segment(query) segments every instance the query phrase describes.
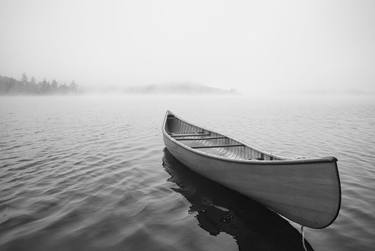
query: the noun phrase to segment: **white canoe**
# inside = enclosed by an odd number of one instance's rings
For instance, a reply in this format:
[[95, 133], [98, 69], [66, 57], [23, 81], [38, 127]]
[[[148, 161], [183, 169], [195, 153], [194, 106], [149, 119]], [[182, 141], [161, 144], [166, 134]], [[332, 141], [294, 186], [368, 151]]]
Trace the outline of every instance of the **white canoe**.
[[256, 200], [277, 213], [299, 224], [312, 228], [323, 228], [329, 226], [336, 218], [340, 209], [341, 197], [341, 190], [336, 157], [330, 157], [311, 159], [287, 159], [257, 150], [241, 142], [212, 131], [193, 125], [179, 118], [167, 110], [162, 129], [164, 142], [169, 152], [178, 160], [192, 170], [208, 178]]

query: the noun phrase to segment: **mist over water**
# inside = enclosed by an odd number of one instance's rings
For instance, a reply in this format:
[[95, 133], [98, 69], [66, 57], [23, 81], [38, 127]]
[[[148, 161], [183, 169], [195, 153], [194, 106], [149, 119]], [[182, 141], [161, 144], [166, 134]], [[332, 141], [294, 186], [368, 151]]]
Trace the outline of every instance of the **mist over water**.
[[157, 1], [151, 0], [140, 1], [98, 0], [84, 1], [66, 0], [62, 2], [39, 0], [0, 1], [0, 9], [2, 38], [0, 46], [0, 75], [19, 77], [24, 72], [40, 81], [44, 78], [69, 83], [74, 80], [82, 86], [104, 88], [110, 85], [122, 87], [186, 81], [227, 89], [233, 88], [248, 93], [257, 90], [266, 93], [274, 91], [279, 92], [344, 92], [375, 93], [374, 83], [375, 51], [375, 2], [371, 0], [355, 1], [351, 0], [279, 1], [245, 1], [215, 0], [180, 2], [172, 0]]
[[331, 226], [322, 230], [305, 229], [305, 237], [313, 250], [370, 250], [374, 247], [375, 217], [373, 213], [375, 202], [373, 194], [375, 181], [375, 103], [373, 97], [324, 97], [276, 98], [193, 96], [143, 96], [6, 97], [0, 97], [0, 250], [9, 250], [235, 250], [251, 248], [255, 250], [302, 250], [298, 226], [292, 224], [251, 200], [188, 171], [165, 150], [162, 140], [161, 125], [166, 109], [170, 110], [189, 121], [244, 141], [253, 146], [277, 155], [296, 157], [301, 156], [312, 157], [333, 155], [337, 157], [342, 187], [342, 204], [339, 216]]

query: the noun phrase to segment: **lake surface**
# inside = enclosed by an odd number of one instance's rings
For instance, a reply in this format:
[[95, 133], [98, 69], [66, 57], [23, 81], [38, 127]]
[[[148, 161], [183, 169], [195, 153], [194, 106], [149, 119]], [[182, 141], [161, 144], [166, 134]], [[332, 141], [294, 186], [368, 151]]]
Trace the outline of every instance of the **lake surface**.
[[79, 97], [0, 97], [0, 250], [303, 250], [298, 225], [289, 222], [250, 199], [206, 179], [188, 170], [168, 153], [162, 141], [161, 126], [165, 111], [169, 109], [189, 121], [239, 139], [259, 148], [277, 155], [294, 157], [305, 156], [313, 157], [333, 155], [337, 157], [342, 187], [342, 206], [338, 217], [334, 223], [326, 229], [316, 230], [305, 228], [306, 247], [311, 250], [374, 250], [375, 240], [375, 97], [305, 98], [195, 97], [129, 96], [83, 96]]

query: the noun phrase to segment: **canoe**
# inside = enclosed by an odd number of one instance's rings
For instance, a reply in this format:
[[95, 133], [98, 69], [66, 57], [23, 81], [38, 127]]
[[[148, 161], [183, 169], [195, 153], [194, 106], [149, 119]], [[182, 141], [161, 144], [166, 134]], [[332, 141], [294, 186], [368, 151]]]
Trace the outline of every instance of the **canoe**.
[[312, 228], [324, 228], [333, 223], [339, 213], [341, 201], [341, 189], [336, 157], [331, 157], [304, 159], [291, 159], [278, 156], [258, 150], [242, 142], [213, 131], [202, 128], [187, 122], [178, 117], [168, 110], [164, 119], [162, 130], [164, 143], [169, 152], [179, 161], [193, 171], [257, 201], [282, 216], [296, 223]]

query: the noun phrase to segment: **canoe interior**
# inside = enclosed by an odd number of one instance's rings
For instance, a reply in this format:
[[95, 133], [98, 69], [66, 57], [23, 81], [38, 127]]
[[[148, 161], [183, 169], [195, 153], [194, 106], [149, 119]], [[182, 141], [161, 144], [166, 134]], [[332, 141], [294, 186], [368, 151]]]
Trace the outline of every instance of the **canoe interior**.
[[262, 152], [242, 143], [218, 133], [210, 131], [188, 123], [177, 118], [172, 114], [168, 114], [165, 126], [166, 131], [171, 137], [185, 145], [194, 149], [200, 151], [210, 154], [235, 160], [284, 160], [283, 158]]

